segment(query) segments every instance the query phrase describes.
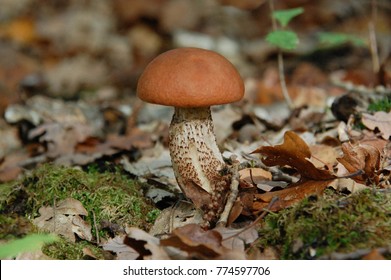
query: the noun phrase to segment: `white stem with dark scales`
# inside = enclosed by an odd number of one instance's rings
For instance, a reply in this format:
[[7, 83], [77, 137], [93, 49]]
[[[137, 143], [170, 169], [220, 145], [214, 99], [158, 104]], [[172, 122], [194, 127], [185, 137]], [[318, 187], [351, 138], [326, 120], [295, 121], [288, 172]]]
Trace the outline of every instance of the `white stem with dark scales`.
[[[194, 202], [196, 206], [208, 211], [213, 209], [212, 215], [219, 215], [223, 208], [226, 196], [224, 192], [228, 187], [221, 183], [223, 181], [220, 172], [225, 166], [222, 156], [216, 143], [210, 107], [203, 107], [201, 108], [175, 108], [175, 112], [169, 130], [169, 146], [173, 168], [178, 183], [184, 194]], [[198, 197], [204, 195], [205, 199]]]

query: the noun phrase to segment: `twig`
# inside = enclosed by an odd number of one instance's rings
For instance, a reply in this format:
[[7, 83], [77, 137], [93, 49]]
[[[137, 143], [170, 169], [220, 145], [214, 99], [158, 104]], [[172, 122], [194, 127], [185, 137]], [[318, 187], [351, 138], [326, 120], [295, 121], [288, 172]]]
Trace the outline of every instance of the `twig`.
[[133, 110], [131, 114], [127, 119], [126, 128], [126, 135], [129, 135], [134, 127], [135, 127], [137, 123], [137, 119], [142, 108], [143, 108], [144, 104], [140, 99], [136, 99], [136, 100], [133, 105]]
[[230, 171], [231, 171], [232, 177], [230, 187], [230, 193], [228, 197], [223, 211], [220, 216], [218, 223], [217, 221], [217, 226], [220, 227], [225, 227], [227, 223], [229, 216], [231, 210], [235, 202], [238, 195], [239, 189], [238, 191], [239, 181], [239, 173], [238, 171], [239, 167], [239, 163], [234, 161]]
[[331, 77], [330, 81], [332, 85], [339, 87], [347, 91], [351, 92], [355, 92], [359, 94], [364, 95], [376, 94], [380, 96], [380, 97], [384, 97], [384, 95], [390, 95], [391, 93], [391, 89], [387, 88], [383, 86], [378, 86], [374, 88], [371, 88], [360, 85], [354, 85], [353, 83], [349, 82], [342, 81], [339, 77], [333, 76], [335, 77]]
[[[279, 78], [282, 91], [284, 97], [290, 109], [293, 109], [294, 107], [287, 88], [285, 79], [284, 68], [283, 54], [280, 48], [278, 48], [278, 62]], [[273, 14], [274, 10], [274, 0], [269, 0], [269, 5], [271, 14]], [[274, 31], [278, 30], [277, 29], [277, 23], [273, 16], [271, 16], [272, 20], [272, 26]]]
[[371, 251], [376, 250], [381, 254], [391, 253], [391, 247], [380, 247], [382, 248], [370, 249], [360, 249], [353, 252], [347, 253], [340, 253], [334, 252], [328, 255], [321, 256], [320, 259], [342, 260], [344, 260], [360, 259], [365, 256], [369, 254]]
[[261, 215], [260, 215], [249, 225], [240, 231], [222, 240], [224, 240], [225, 241], [232, 238], [236, 237], [240, 235], [253, 227], [269, 213], [269, 211], [274, 204], [278, 199], [278, 197], [273, 197], [269, 204], [268, 204], [267, 208], [264, 209]]
[[374, 73], [378, 73], [378, 72], [380, 68], [379, 58], [377, 42], [376, 33], [376, 28], [375, 28], [377, 16], [377, 5], [376, 0], [372, 0], [371, 3], [371, 8], [372, 12], [371, 19], [368, 24], [370, 46], [370, 48], [372, 59], [372, 64]]
[[98, 230], [96, 220], [96, 216], [94, 211], [92, 211], [93, 216], [93, 220], [94, 226], [96, 233], [96, 240], [97, 244], [100, 244], [100, 239]]

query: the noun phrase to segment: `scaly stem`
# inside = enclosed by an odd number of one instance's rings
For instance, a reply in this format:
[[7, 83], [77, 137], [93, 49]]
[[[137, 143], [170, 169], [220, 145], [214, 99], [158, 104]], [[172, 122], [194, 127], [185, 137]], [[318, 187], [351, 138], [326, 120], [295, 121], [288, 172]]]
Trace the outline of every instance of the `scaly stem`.
[[178, 183], [185, 196], [192, 200], [196, 207], [201, 208], [207, 216], [206, 221], [215, 221], [224, 207], [229, 188], [229, 184], [220, 173], [225, 166], [222, 156], [216, 143], [210, 108], [205, 106], [202, 108], [175, 108], [175, 112], [169, 130], [169, 146], [172, 163], [175, 175]]

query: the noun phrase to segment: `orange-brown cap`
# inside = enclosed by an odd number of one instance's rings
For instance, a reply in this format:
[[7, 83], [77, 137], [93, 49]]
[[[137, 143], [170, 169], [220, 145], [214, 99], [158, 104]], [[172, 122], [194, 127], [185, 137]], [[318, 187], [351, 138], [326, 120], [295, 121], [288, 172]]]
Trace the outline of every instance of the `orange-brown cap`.
[[244, 91], [244, 85], [240, 75], [235, 68], [226, 58], [215, 52], [197, 48], [178, 48], [166, 52], [158, 56], [152, 61], [148, 65], [139, 79], [137, 89], [137, 94], [139, 98], [147, 102], [152, 103], [177, 107], [205, 107], [213, 105], [224, 104], [238, 101], [243, 97]]

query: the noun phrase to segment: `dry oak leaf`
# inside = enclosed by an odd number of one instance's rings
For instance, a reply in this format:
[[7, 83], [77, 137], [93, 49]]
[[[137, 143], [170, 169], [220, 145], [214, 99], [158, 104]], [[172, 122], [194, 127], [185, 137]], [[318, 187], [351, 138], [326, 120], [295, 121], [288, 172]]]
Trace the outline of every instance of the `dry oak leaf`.
[[385, 113], [387, 112], [380, 111], [376, 112], [372, 115], [364, 113], [363, 112], [362, 117], [361, 119], [363, 124], [368, 128], [372, 130], [373, 130], [377, 127], [378, 129], [381, 133], [382, 138], [383, 138], [387, 140], [390, 138], [391, 134], [391, 112]]
[[234, 250], [226, 248], [222, 243], [223, 239], [221, 233], [216, 230], [203, 230], [199, 224], [189, 224], [176, 229], [172, 232], [171, 236], [165, 239], [161, 240], [160, 244], [163, 246], [171, 246], [179, 249], [187, 253], [189, 258], [206, 259], [244, 259], [244, 255], [242, 250]]
[[375, 147], [371, 145], [363, 144], [352, 145], [351, 143], [344, 143], [341, 147], [344, 154], [342, 158], [336, 158], [344, 167], [350, 173], [364, 172], [362, 175], [353, 177], [354, 180], [359, 183], [365, 183], [369, 180], [368, 184], [369, 182], [379, 183], [379, 177], [377, 173], [380, 168], [381, 156], [380, 151]]
[[[285, 208], [295, 203], [312, 194], [321, 194], [324, 190], [336, 177], [328, 171], [316, 168], [309, 160], [311, 157], [311, 153], [307, 144], [298, 135], [291, 131], [287, 131], [284, 136], [284, 140], [283, 144], [274, 146], [262, 146], [251, 153], [260, 153], [265, 157], [261, 160], [268, 166], [289, 166], [297, 170], [300, 175], [300, 180], [285, 189], [277, 191], [254, 195], [255, 201], [253, 205], [253, 211], [256, 213], [269, 206], [270, 210], [275, 211]], [[273, 198], [277, 198], [272, 205], [269, 205]]]
[[301, 176], [300, 182], [311, 180], [317, 181], [334, 180], [336, 177], [326, 170], [322, 170], [315, 167], [309, 160], [311, 157], [311, 153], [307, 144], [298, 135], [291, 131], [287, 131], [284, 135], [284, 140], [283, 144], [274, 146], [264, 146], [260, 147], [251, 153], [258, 153], [265, 156], [262, 160], [265, 165], [270, 166], [285, 166], [287, 165], [296, 169]]
[[72, 242], [76, 242], [75, 234], [79, 236], [82, 240], [83, 239], [90, 241], [92, 240], [91, 225], [86, 222], [81, 216], [87, 216], [88, 213], [81, 203], [81, 202], [72, 198], [68, 198], [64, 200], [59, 202], [56, 208], [51, 207], [47, 207], [43, 206], [39, 210], [40, 217], [35, 218], [33, 222], [39, 229], [50, 232], [54, 232], [58, 234], [63, 236]]

